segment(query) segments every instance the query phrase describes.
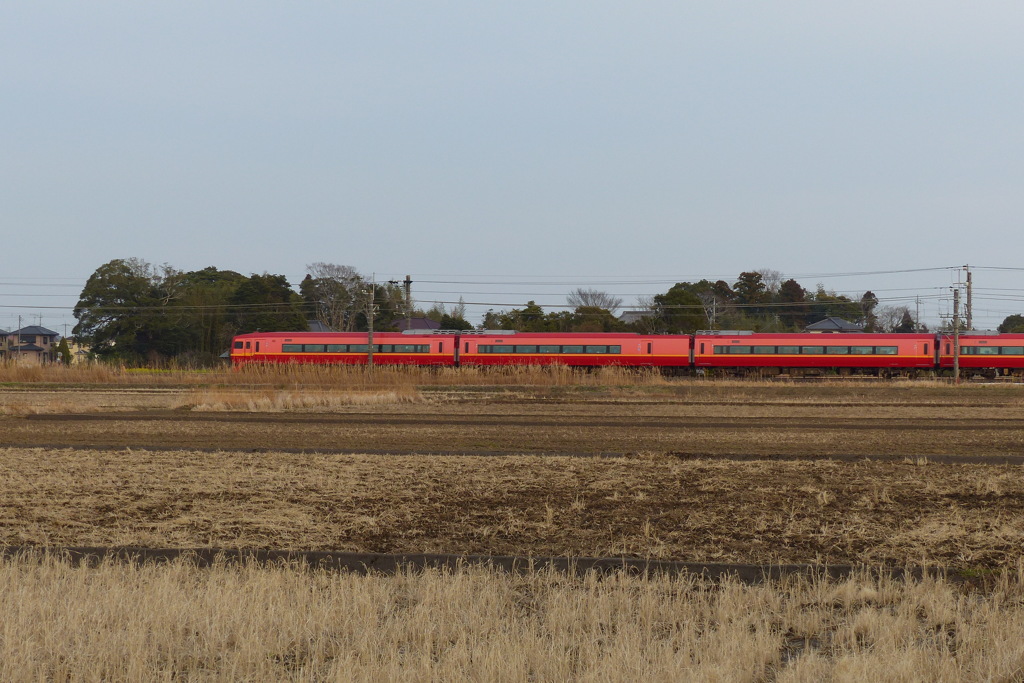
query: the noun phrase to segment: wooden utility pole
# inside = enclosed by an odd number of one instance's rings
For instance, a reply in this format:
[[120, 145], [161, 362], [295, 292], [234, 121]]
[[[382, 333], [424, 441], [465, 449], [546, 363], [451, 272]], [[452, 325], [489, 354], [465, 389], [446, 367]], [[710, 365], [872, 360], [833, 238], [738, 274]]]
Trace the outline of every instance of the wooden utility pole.
[[955, 288], [953, 294], [953, 318], [952, 322], [953, 340], [953, 351], [954, 383], [959, 385], [960, 381], [959, 363], [960, 359], [959, 334], [959, 289]]

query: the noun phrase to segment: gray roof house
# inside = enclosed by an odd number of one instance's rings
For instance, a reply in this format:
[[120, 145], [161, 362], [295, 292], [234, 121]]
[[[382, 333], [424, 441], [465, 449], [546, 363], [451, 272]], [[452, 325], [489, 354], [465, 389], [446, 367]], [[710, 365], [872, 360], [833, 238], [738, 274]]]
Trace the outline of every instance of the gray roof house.
[[827, 317], [825, 319], [804, 327], [804, 332], [821, 333], [859, 333], [863, 331], [863, 327], [856, 324], [837, 317]]

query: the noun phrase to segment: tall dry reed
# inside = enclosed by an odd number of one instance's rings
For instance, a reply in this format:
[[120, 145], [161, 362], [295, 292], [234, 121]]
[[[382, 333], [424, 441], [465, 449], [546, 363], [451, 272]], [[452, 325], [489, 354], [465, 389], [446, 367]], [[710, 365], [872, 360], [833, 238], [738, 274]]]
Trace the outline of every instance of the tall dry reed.
[[964, 681], [1019, 680], [1024, 671], [1024, 594], [1021, 568], [1004, 576], [990, 593], [972, 594], [941, 580], [899, 581], [861, 576], [840, 582], [798, 578], [752, 587], [729, 581], [717, 585], [690, 577], [568, 576], [549, 571], [513, 576], [482, 569], [367, 576], [306, 571], [288, 567], [222, 566], [204, 571], [182, 562], [166, 565], [75, 567], [50, 556], [0, 560], [0, 676], [5, 680], [445, 680], [609, 680], [804, 681], [839, 680]]

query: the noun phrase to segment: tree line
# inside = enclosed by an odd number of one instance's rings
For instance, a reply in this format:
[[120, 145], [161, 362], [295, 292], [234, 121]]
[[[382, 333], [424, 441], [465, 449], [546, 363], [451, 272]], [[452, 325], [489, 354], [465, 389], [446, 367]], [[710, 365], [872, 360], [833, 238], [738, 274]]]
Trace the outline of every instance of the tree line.
[[[247, 275], [214, 267], [185, 272], [166, 265], [156, 266], [139, 259], [115, 259], [99, 267], [88, 279], [74, 310], [76, 339], [87, 346], [95, 357], [152, 363], [173, 359], [199, 365], [214, 363], [229, 346], [232, 336], [248, 332], [305, 330], [313, 319], [333, 331], [366, 331], [372, 314], [375, 330], [389, 330], [404, 317], [426, 317], [439, 323], [442, 329], [471, 330], [462, 301], [450, 309], [439, 303], [425, 310], [413, 306], [400, 282], [373, 283], [351, 266], [319, 262], [308, 265], [297, 292], [283, 275], [266, 273]], [[856, 323], [868, 332], [895, 332], [928, 331], [916, 323], [907, 306], [882, 306], [870, 290], [855, 300], [820, 286], [809, 289], [771, 269], [741, 272], [734, 282], [719, 281], [678, 282], [666, 291], [640, 300], [627, 316], [615, 316], [622, 307], [622, 299], [598, 290], [579, 288], [569, 293], [566, 307], [547, 312], [532, 300], [521, 308], [486, 312], [479, 328], [542, 332], [637, 332], [645, 334], [687, 334], [703, 329], [739, 329], [766, 332], [800, 331], [808, 325], [832, 316]], [[1000, 327], [1000, 332], [1024, 332], [1024, 316], [1009, 316]]]
[[776, 270], [742, 271], [734, 282], [704, 280], [677, 283], [665, 292], [640, 300], [636, 309], [629, 312], [629, 322], [613, 315], [622, 301], [596, 290], [578, 289], [569, 295], [568, 302], [572, 309], [546, 313], [532, 300], [524, 308], [486, 313], [483, 326], [488, 329], [515, 329], [525, 331], [597, 332], [632, 331], [648, 334], [685, 334], [704, 329], [730, 329], [763, 332], [801, 331], [808, 325], [830, 317], [837, 317], [861, 325], [866, 332], [911, 332], [919, 328], [908, 306], [880, 306], [877, 297], [869, 290], [856, 300], [826, 289], [820, 284], [813, 290], [805, 288], [793, 279], [784, 279]]
[[99, 267], [87, 280], [73, 314], [78, 321], [72, 334], [97, 358], [152, 363], [173, 359], [200, 365], [213, 363], [228, 347], [233, 336], [254, 331], [291, 331], [307, 329], [312, 319], [335, 331], [367, 331], [372, 312], [376, 330], [391, 330], [395, 322], [408, 315], [430, 317], [451, 329], [468, 329], [473, 326], [464, 320], [465, 306], [455, 306], [451, 312], [438, 305], [426, 311], [410, 310], [403, 288], [397, 283], [374, 284], [350, 266], [324, 263], [311, 263], [297, 293], [284, 275], [267, 273], [246, 275], [212, 266], [196, 271], [182, 271], [167, 265], [157, 266], [139, 259], [115, 259]]

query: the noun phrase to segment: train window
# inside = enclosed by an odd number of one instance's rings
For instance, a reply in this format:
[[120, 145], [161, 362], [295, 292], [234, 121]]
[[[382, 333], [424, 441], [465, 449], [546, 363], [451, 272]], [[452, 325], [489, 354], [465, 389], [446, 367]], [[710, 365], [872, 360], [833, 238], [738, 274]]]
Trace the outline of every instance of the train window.
[[585, 348], [585, 353], [590, 354], [606, 354], [608, 346], [596, 345], [586, 345]]
[[465, 348], [464, 352], [467, 353], [469, 352], [469, 342], [466, 342], [465, 344]]
[[753, 354], [775, 354], [775, 346], [753, 346]]
[[369, 348], [368, 344], [353, 344], [349, 346], [349, 351], [355, 353], [368, 353]]
[[255, 351], [258, 352], [260, 351], [260, 343], [261, 342], [257, 341], [255, 343]]
[[999, 355], [999, 347], [995, 347], [979, 346], [980, 347], [975, 347], [977, 355]]
[[404, 344], [398, 345], [393, 345], [393, 350], [397, 353], [418, 353], [422, 352], [422, 345]]
[[574, 353], [578, 354], [583, 353], [583, 345], [563, 345], [562, 349], [562, 353]]
[[948, 355], [951, 354], [951, 344], [947, 343], [945, 352], [947, 356]]
[[550, 354], [556, 354], [561, 352], [561, 347], [558, 345], [542, 345], [538, 347], [539, 353]]
[[514, 348], [512, 345], [481, 345], [477, 347], [479, 353], [512, 353]]
[[242, 349], [244, 345], [243, 346], [243, 342], [239, 341], [235, 341], [237, 342], [234, 342], [233, 347], [235, 349]]
[[713, 348], [713, 354], [729, 354], [729, 346], [714, 345]]
[[396, 351], [396, 347], [393, 345], [376, 345], [376, 350], [382, 353], [391, 353]]
[[302, 352], [303, 348], [302, 344], [282, 344], [282, 353], [298, 353]]
[[850, 354], [855, 355], [872, 355], [874, 351], [874, 347], [870, 346], [851, 346], [850, 349]]
[[[438, 353], [442, 353], [443, 351], [443, 342], [439, 342], [438, 345]], [[429, 347], [428, 350], [427, 352], [429, 352]]]
[[246, 349], [250, 349], [251, 347], [251, 342], [247, 341], [246, 343], [245, 341], [245, 347]]
[[[874, 348], [877, 355], [898, 355], [898, 346], [879, 346]], [[927, 343], [925, 346], [925, 353], [927, 353]]]
[[309, 353], [322, 353], [325, 349], [325, 345], [321, 344], [304, 344], [303, 347], [303, 351]]
[[1005, 347], [1000, 347], [1002, 355], [1024, 355], [1024, 346], [1003, 346]]
[[343, 353], [348, 351], [348, 345], [336, 344], [327, 344], [326, 347], [326, 352], [331, 353]]
[[705, 344], [702, 342], [700, 345], [700, 353], [703, 354], [705, 353]]
[[732, 346], [727, 348], [730, 349], [729, 353], [736, 354], [751, 354], [751, 346]]
[[535, 345], [515, 345], [515, 353], [533, 354], [538, 352], [538, 347]]
[[[929, 345], [926, 341], [926, 343], [924, 343], [924, 350], [923, 352], [926, 356], [929, 352]], [[886, 347], [889, 348], [896, 348], [894, 347]]]
[[608, 347], [608, 353], [613, 354], [621, 354], [621, 346], [619, 345], [612, 345]]
[[800, 353], [800, 347], [796, 346], [779, 346], [777, 352], [780, 354], [785, 354], [794, 355]]
[[801, 347], [801, 354], [814, 355], [821, 355], [825, 353], [823, 346], [805, 346]]
[[845, 355], [849, 354], [849, 347], [845, 346], [830, 346], [825, 347], [826, 355]]
[[960, 355], [974, 355], [976, 352], [976, 348], [970, 347], [960, 346]]
[[649, 342], [647, 344], [647, 352], [648, 354], [652, 354], [652, 344], [653, 343]]

